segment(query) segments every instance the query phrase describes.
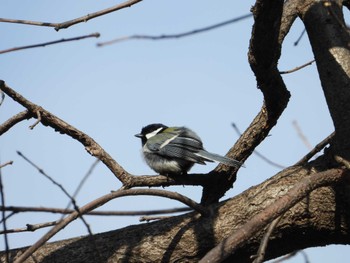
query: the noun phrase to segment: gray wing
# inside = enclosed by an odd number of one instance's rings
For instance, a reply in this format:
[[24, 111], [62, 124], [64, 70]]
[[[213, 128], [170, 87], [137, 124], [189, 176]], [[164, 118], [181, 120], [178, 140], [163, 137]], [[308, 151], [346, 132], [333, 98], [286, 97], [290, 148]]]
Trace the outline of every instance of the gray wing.
[[[152, 143], [152, 147], [148, 147], [151, 151], [165, 157], [173, 158], [177, 158], [196, 163], [205, 164], [204, 160], [205, 161], [212, 161], [195, 154], [204, 149], [201, 141], [199, 137], [195, 133], [190, 130], [185, 128], [181, 134], [175, 134], [175, 133], [171, 136], [168, 134], [162, 136], [165, 136], [162, 144]], [[163, 134], [159, 134], [158, 136]]]

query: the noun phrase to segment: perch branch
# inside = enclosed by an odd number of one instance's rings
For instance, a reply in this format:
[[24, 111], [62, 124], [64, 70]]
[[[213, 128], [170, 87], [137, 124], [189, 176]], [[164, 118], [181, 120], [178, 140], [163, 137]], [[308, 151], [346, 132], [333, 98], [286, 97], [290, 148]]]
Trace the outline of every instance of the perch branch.
[[[123, 184], [123, 188], [128, 188], [142, 186], [146, 187], [153, 186], [185, 185], [201, 185], [210, 183], [213, 179], [213, 176], [206, 174], [193, 174], [185, 176], [173, 177], [173, 178], [161, 175], [153, 176], [134, 176], [130, 174], [111, 157], [100, 145], [89, 136], [51, 113], [39, 106], [31, 102], [5, 84], [5, 82], [0, 80], [0, 89], [15, 101], [16, 101], [28, 110], [28, 115], [35, 118], [38, 116], [37, 112], [40, 112], [41, 119], [41, 123], [52, 128], [56, 131], [67, 135], [81, 143], [90, 154], [103, 162], [109, 169]], [[17, 119], [23, 119], [22, 113], [19, 117], [15, 118], [18, 123]], [[16, 121], [10, 121], [11, 124]], [[0, 133], [2, 128], [3, 124], [0, 128]], [[7, 127], [10, 125], [4, 125]]]

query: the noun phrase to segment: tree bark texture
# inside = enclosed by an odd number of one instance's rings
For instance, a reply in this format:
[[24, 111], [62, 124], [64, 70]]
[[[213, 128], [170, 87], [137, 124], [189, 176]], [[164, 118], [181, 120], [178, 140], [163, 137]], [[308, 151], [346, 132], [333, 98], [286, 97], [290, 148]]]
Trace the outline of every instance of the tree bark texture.
[[[173, 262], [196, 262], [200, 259], [212, 248], [265, 208], [271, 205], [302, 179], [324, 169], [325, 160], [322, 156], [320, 159], [307, 167], [292, 167], [285, 170], [259, 185], [252, 187], [236, 197], [211, 206], [211, 214], [208, 218], [195, 213], [191, 213], [151, 223], [136, 225], [109, 232], [50, 243], [45, 245], [38, 250], [25, 262]], [[277, 257], [298, 249], [314, 246], [321, 246], [329, 244], [350, 244], [349, 230], [350, 220], [350, 198], [349, 185], [345, 183], [340, 183], [329, 187], [323, 187], [316, 190], [284, 214], [280, 222], [274, 231], [269, 241], [266, 259]], [[260, 231], [257, 235], [253, 236], [246, 244], [238, 249], [235, 254], [228, 258], [227, 262], [252, 262], [252, 258], [256, 253], [265, 231]], [[11, 259], [19, 255], [23, 249], [11, 251]]]
[[[299, 166], [293, 166], [282, 171], [261, 184], [250, 188], [236, 197], [219, 203], [214, 203], [233, 185], [236, 171], [228, 171], [221, 166], [211, 175], [216, 176], [218, 184], [204, 184], [202, 203], [207, 204], [211, 211], [210, 216], [202, 216], [194, 212], [151, 223], [142, 224], [91, 236], [81, 237], [47, 244], [38, 249], [26, 262], [187, 262], [197, 262], [210, 250], [243, 226], [246, 222], [272, 205], [303, 179], [336, 166], [333, 155], [339, 155], [350, 161], [350, 37], [342, 16], [342, 5], [348, 1], [326, 1], [304, 0], [270, 1], [258, 0], [253, 9], [255, 22], [250, 44], [249, 61], [257, 79], [258, 86], [264, 95], [264, 103], [261, 111], [236, 145], [230, 150], [229, 155], [241, 157], [243, 161], [268, 134], [287, 105], [290, 96], [277, 69], [283, 39], [298, 14], [304, 23], [314, 53], [322, 87], [335, 128], [335, 136], [329, 148], [325, 150], [325, 154], [315, 161]], [[274, 258], [303, 248], [331, 244], [350, 244], [350, 191], [349, 180], [326, 187], [322, 187], [312, 192], [285, 213], [270, 238], [265, 259]], [[226, 262], [252, 262], [265, 231], [263, 230], [254, 235], [231, 255]], [[12, 260], [24, 251], [24, 248], [10, 251]], [[4, 252], [1, 253], [1, 262], [4, 262]]]
[[350, 155], [350, 141], [348, 136], [350, 132], [350, 38], [349, 29], [347, 29], [342, 12], [342, 0], [324, 1], [302, 0], [299, 4], [299, 14], [304, 23], [315, 58], [322, 86], [328, 106], [335, 128], [336, 134], [334, 142], [334, 150], [345, 158], [349, 159]]

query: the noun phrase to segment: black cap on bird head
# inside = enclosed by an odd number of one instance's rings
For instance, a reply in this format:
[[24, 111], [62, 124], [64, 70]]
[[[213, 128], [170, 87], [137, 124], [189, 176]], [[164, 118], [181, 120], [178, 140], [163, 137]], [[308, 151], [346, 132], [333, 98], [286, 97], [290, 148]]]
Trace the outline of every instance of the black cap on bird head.
[[142, 142], [142, 145], [144, 145], [148, 139], [159, 132], [168, 128], [169, 127], [160, 123], [154, 123], [156, 124], [151, 124], [146, 126], [142, 128], [141, 132], [137, 134], [135, 134], [135, 137], [141, 138]]

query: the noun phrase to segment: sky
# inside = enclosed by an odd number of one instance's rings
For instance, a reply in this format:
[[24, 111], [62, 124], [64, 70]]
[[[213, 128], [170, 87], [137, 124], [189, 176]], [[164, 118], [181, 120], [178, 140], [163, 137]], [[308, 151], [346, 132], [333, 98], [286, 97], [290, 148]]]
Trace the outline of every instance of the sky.
[[[247, 127], [260, 109], [263, 99], [247, 60], [248, 48], [253, 19], [249, 18], [214, 30], [180, 39], [152, 41], [146, 40], [132, 40], [97, 48], [97, 43], [135, 34], [159, 35], [180, 33], [219, 23], [249, 13], [254, 1], [215, 1], [143, 1], [131, 7], [56, 32], [54, 28], [5, 23], [0, 23], [0, 50], [100, 32], [100, 39], [88, 39], [8, 53], [0, 55], [0, 79], [29, 100], [39, 105], [92, 137], [129, 172], [136, 175], [154, 174], [141, 158], [140, 141], [133, 136], [149, 123], [159, 122], [171, 126], [186, 126], [195, 131], [202, 139], [207, 150], [220, 154], [225, 154], [238, 137], [230, 124], [235, 123], [242, 132]], [[72, 194], [94, 161], [81, 144], [40, 124], [31, 131], [28, 127], [36, 121], [32, 119], [18, 124], [0, 138], [0, 163], [14, 161], [13, 165], [2, 168], [2, 173], [6, 204], [16, 206], [66, 207], [69, 200], [61, 191], [16, 153], [20, 151]], [[292, 96], [288, 106], [274, 129], [257, 150], [273, 161], [285, 166], [293, 164], [309, 151], [292, 123], [296, 121], [312, 147], [334, 131], [314, 64], [296, 72], [282, 76]], [[48, 22], [61, 22], [82, 16], [115, 5], [116, 1], [69, 0], [51, 1], [3, 0], [0, 5], [0, 17]], [[303, 37], [298, 45], [293, 46], [303, 30], [303, 24], [297, 19], [284, 43], [279, 64], [279, 70], [289, 70], [310, 61], [313, 57], [307, 37]], [[234, 188], [227, 193], [225, 198], [230, 198], [274, 175], [279, 169], [272, 166], [253, 154], [245, 163], [246, 168], [240, 170]], [[83, 205], [122, 186], [104, 165], [99, 163], [76, 198], [79, 205]], [[100, 210], [143, 210], [182, 207], [178, 202], [145, 196], [141, 198], [129, 197], [115, 200], [103, 206]], [[139, 224], [138, 217], [85, 217], [94, 233], [116, 229], [132, 224]], [[350, 251], [347, 246], [329, 246], [325, 248], [306, 249], [310, 262], [340, 262]], [[25, 213], [13, 216], [7, 222], [8, 228], [19, 228], [27, 225], [60, 219], [60, 215]], [[30, 245], [49, 230], [44, 229], [33, 232], [8, 235], [11, 248]], [[51, 241], [87, 234], [86, 229], [78, 219], [55, 236]], [[7, 97], [0, 108], [0, 124], [24, 108]], [[201, 189], [197, 187], [183, 186], [166, 188], [188, 196], [196, 201], [200, 200]], [[214, 169], [215, 163], [204, 166], [196, 165], [191, 171], [197, 173], [204, 173]], [[303, 255], [298, 256], [286, 262], [303, 262]], [[4, 240], [0, 237], [0, 250], [4, 249]]]

